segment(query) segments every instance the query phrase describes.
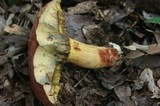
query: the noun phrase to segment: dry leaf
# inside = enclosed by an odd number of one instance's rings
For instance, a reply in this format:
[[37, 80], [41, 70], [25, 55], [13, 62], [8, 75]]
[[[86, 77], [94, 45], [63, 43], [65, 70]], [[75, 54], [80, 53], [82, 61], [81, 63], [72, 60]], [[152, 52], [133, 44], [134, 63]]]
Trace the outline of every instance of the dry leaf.
[[24, 49], [22, 47], [16, 48], [13, 46], [10, 47], [5, 50], [5, 54], [1, 55], [0, 58], [0, 65], [1, 65], [7, 62], [7, 60], [8, 62], [10, 58], [11, 58], [18, 53], [19, 53]]
[[132, 50], [138, 50], [136, 49], [141, 50], [143, 50], [141, 51], [147, 52], [149, 46], [147, 45], [141, 45], [134, 42], [133, 43], [133, 44], [129, 46], [123, 46], [127, 49]]
[[0, 5], [0, 14], [1, 14], [5, 13], [5, 11]]
[[21, 8], [19, 12], [21, 13], [19, 14], [23, 14], [29, 11], [30, 11], [30, 10], [32, 6], [33, 5], [27, 4], [25, 5]]
[[112, 24], [122, 19], [126, 16], [133, 12], [134, 10], [130, 4], [131, 3], [126, 3], [126, 6], [125, 4], [123, 9], [121, 8], [114, 7], [114, 6], [106, 10], [101, 10], [99, 9], [97, 14], [96, 19], [101, 19], [102, 21], [102, 19], [106, 21], [107, 23], [111, 25]]
[[150, 97], [146, 95], [144, 97], [143, 93], [142, 95], [137, 95], [139, 94], [132, 96], [132, 100], [135, 102], [135, 106], [159, 106], [156, 100], [151, 98]]
[[148, 86], [148, 90], [152, 92], [153, 94], [153, 96], [151, 97], [156, 98], [160, 98], [160, 90], [156, 85], [154, 81], [153, 74], [152, 70], [148, 68], [146, 68], [141, 74], [139, 77], [142, 81], [146, 82]]
[[4, 31], [8, 32], [10, 34], [23, 35], [29, 35], [30, 30], [23, 27], [21, 27], [15, 24], [11, 25], [13, 26], [6, 26], [4, 27]]
[[160, 61], [157, 60], [160, 60], [160, 55], [144, 55], [146, 56], [137, 57], [139, 58], [134, 59], [134, 65], [133, 63], [134, 66], [142, 69], [149, 68], [156, 68], [160, 66]]
[[96, 94], [102, 97], [106, 97], [108, 93], [107, 90], [103, 89], [105, 90], [101, 89], [97, 89], [99, 88], [95, 89], [95, 94]]
[[32, 23], [32, 25], [35, 19], [35, 14], [33, 14], [27, 13], [26, 16]]
[[122, 86], [118, 86], [114, 88], [114, 90], [116, 94], [120, 100], [121, 101], [123, 101], [125, 105], [126, 106], [134, 106], [134, 102], [130, 99], [131, 95], [131, 91], [132, 92], [130, 87], [128, 85], [124, 85]]
[[96, 1], [85, 1], [83, 2], [78, 4], [74, 7], [72, 7], [68, 8], [68, 13], [70, 14], [74, 14], [87, 13], [91, 11], [95, 6], [96, 8]]
[[17, 13], [20, 11], [20, 6], [14, 5], [10, 7], [7, 9], [7, 12], [16, 14]]
[[0, 36], [0, 43], [1, 41], [0, 46], [0, 50], [2, 50], [3, 48], [3, 50], [7, 47], [8, 47], [9, 44], [14, 44], [15, 48], [22, 47], [26, 48], [28, 45], [28, 36], [20, 36], [6, 35], [2, 35], [4, 36]]
[[159, 30], [155, 30], [157, 31], [153, 32], [154, 35], [158, 44], [160, 43], [160, 31]]
[[145, 34], [136, 29], [133, 29], [129, 30], [130, 32], [140, 38], [144, 38], [145, 36]]
[[42, 7], [42, 3], [41, 2], [39, 3], [34, 3], [35, 6], [39, 9], [43, 8]]
[[137, 90], [139, 90], [143, 88], [143, 81], [140, 81], [139, 79], [137, 80], [133, 80], [134, 84], [132, 88], [132, 89]]
[[4, 16], [0, 15], [0, 32], [2, 32], [3, 28], [5, 25], [6, 19], [5, 21]]
[[142, 11], [143, 17], [146, 19], [152, 19], [150, 18], [157, 16], [151, 13], [145, 12], [147, 11]]
[[88, 16], [84, 15], [73, 15], [65, 14], [66, 20], [66, 35], [79, 41], [84, 42], [85, 42], [84, 35], [81, 29], [85, 26], [88, 25], [94, 24], [93, 19], [92, 21], [89, 17], [88, 19]]
[[68, 83], [65, 84], [65, 89], [70, 93], [76, 92], [75, 91], [74, 87], [70, 86], [72, 85]]
[[120, 85], [124, 83], [125, 79], [126, 78], [122, 75], [118, 74], [119, 75], [106, 76], [108, 77], [104, 76], [106, 77], [102, 76], [101, 77], [100, 79], [102, 80], [102, 84], [105, 88], [110, 89], [116, 88], [115, 87]]
[[135, 51], [130, 51], [125, 57], [125, 58], [130, 59], [134, 59], [142, 56], [146, 54], [145, 53], [139, 50], [133, 50]]
[[157, 81], [157, 85], [160, 89], [160, 79], [158, 79]]
[[13, 14], [10, 14], [6, 22], [6, 26], [13, 24], [12, 23], [13, 17], [14, 19], [15, 14], [11, 13]]
[[148, 54], [152, 55], [156, 54], [160, 54], [160, 44], [153, 44], [149, 46], [148, 50]]

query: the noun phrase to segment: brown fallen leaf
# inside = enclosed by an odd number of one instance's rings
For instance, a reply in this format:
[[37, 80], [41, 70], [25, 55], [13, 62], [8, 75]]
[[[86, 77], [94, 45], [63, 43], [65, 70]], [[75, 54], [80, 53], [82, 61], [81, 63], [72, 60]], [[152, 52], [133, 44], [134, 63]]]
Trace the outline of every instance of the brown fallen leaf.
[[3, 50], [7, 47], [8, 47], [9, 44], [14, 44], [14, 45], [16, 48], [21, 47], [27, 48], [28, 44], [28, 36], [20, 36], [6, 35], [2, 35], [4, 36], [0, 36], [0, 43], [1, 41], [0, 47], [1, 49], [1, 47], [4, 48]]
[[160, 31], [158, 30], [157, 30], [153, 32], [154, 35], [158, 44], [160, 43]]
[[160, 44], [153, 44], [149, 46], [147, 53], [151, 55], [158, 54], [160, 54]]
[[155, 83], [155, 79], [154, 79], [152, 70], [148, 68], [144, 69], [144, 71], [140, 74], [139, 78], [143, 81], [147, 83], [148, 89], [150, 91], [153, 93], [152, 98], [160, 98], [160, 90]]
[[20, 14], [24, 14], [28, 12], [28, 10], [29, 12], [32, 7], [32, 5], [28, 4], [25, 5], [19, 10]]
[[100, 104], [100, 101], [95, 100], [98, 99], [94, 97], [96, 97], [95, 94], [97, 92], [96, 89], [88, 87], [85, 87], [81, 89], [80, 90], [76, 96], [75, 106], [79, 106], [79, 104], [83, 104], [85, 106], [96, 106]]
[[96, 18], [98, 20], [105, 20], [105, 23], [103, 24], [107, 24], [108, 23], [110, 25], [122, 19], [126, 16], [130, 14], [134, 11], [133, 6], [132, 6], [128, 3], [124, 4], [126, 5], [122, 5], [124, 6], [123, 9], [118, 7], [113, 6], [108, 9], [104, 10], [103, 10], [98, 9], [97, 11], [99, 11], [95, 14], [97, 15]]
[[5, 13], [5, 11], [0, 5], [0, 14], [1, 14]]
[[15, 14], [13, 13], [11, 14], [10, 14], [6, 22], [6, 26], [11, 25], [13, 21], [13, 19], [15, 16]]
[[20, 6], [14, 5], [10, 7], [7, 9], [7, 12], [14, 13], [15, 14], [19, 12], [20, 10]]
[[123, 101], [125, 105], [126, 106], [135, 106], [133, 101], [132, 101], [130, 97], [131, 97], [131, 92], [132, 94], [131, 88], [127, 85], [121, 85], [123, 86], [118, 86], [114, 88], [114, 90], [116, 94], [120, 100], [121, 101]]
[[134, 84], [132, 85], [132, 89], [135, 90], [139, 90], [143, 88], [143, 81], [140, 81], [140, 79], [133, 80]]
[[146, 37], [145, 36], [145, 34], [136, 29], [131, 29], [133, 30], [129, 30], [130, 32], [140, 38]]
[[102, 84], [105, 88], [110, 89], [112, 89], [124, 83], [125, 79], [125, 76], [118, 74], [120, 75], [116, 75], [108, 76], [110, 75], [106, 76], [101, 76], [101, 78], [100, 78], [102, 82]]
[[125, 58], [130, 59], [134, 59], [142, 56], [146, 54], [145, 53], [139, 50], [133, 50], [135, 51], [130, 51], [125, 57]]
[[157, 85], [160, 89], [160, 79], [158, 79], [157, 81]]
[[[14, 73], [13, 68], [22, 73], [26, 75], [28, 74], [27, 63], [26, 53], [27, 49], [26, 50], [28, 43], [27, 45], [28, 38], [25, 36], [20, 36], [6, 35], [2, 35], [4, 36], [0, 36], [0, 43], [1, 41], [0, 46], [0, 64], [2, 68], [3, 64], [5, 68], [8, 68], [6, 69], [2, 71], [5, 72], [5, 70], [7, 70], [8, 74], [7, 76], [11, 79], [14, 75]], [[9, 63], [12, 62], [12, 66], [10, 65], [6, 65], [6, 63]]]
[[28, 13], [24, 15], [32, 22], [33, 25], [33, 23], [35, 18], [35, 14], [32, 14]]
[[133, 102], [134, 101], [136, 106], [159, 106], [157, 101], [154, 99], [150, 98], [150, 96], [144, 95], [146, 96], [142, 95], [135, 95], [133, 96], [132, 97]]
[[18, 26], [19, 25], [14, 24], [10, 26], [5, 26], [4, 29], [4, 31], [8, 32], [10, 34], [23, 35], [29, 35], [30, 30], [26, 28]]
[[76, 92], [75, 91], [74, 87], [71, 86], [71, 84], [67, 83], [64, 85], [66, 90], [70, 93]]
[[85, 26], [93, 24], [92, 25], [94, 24], [94, 21], [90, 19], [87, 15], [71, 15], [67, 13], [64, 14], [66, 18], [66, 26], [65, 24], [66, 28], [66, 35], [77, 40], [82, 42], [86, 42], [85, 38], [84, 37], [84, 33], [83, 35], [82, 28]]
[[133, 64], [134, 66], [140, 68], [140, 69], [151, 68], [156, 68], [160, 66], [160, 60], [159, 62], [160, 58], [160, 55], [144, 55], [146, 56], [142, 56], [137, 58], [133, 60], [134, 63]]
[[1, 14], [0, 16], [0, 32], [2, 32], [3, 28], [5, 25], [6, 20], [4, 18]]
[[8, 63], [6, 63], [0, 66], [5, 67], [1, 69], [0, 74], [0, 80], [3, 80], [4, 77], [7, 76], [10, 78], [8, 79], [12, 79], [14, 75], [13, 68], [12, 70], [12, 65]]
[[72, 7], [68, 8], [68, 13], [71, 14], [78, 14], [87, 13], [91, 11], [95, 6], [96, 8], [96, 1], [85, 1], [83, 2], [78, 4], [74, 7]]
[[96, 89], [95, 90], [95, 94], [97, 94], [97, 95], [102, 97], [106, 97], [108, 93], [108, 91], [104, 89], [100, 89], [98, 88]]

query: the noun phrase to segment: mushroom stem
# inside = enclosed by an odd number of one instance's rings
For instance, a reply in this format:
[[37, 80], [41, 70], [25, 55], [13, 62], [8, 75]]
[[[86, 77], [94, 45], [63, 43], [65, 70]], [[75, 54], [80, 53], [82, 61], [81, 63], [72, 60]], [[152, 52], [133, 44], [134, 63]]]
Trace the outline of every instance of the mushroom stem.
[[85, 44], [75, 40], [71, 39], [69, 39], [70, 45], [70, 52], [68, 56], [67, 61], [72, 63], [76, 64], [85, 68], [97, 68], [113, 66], [116, 62], [116, 60], [118, 60], [120, 56], [120, 55], [116, 49], [109, 47], [102, 47], [91, 45]]

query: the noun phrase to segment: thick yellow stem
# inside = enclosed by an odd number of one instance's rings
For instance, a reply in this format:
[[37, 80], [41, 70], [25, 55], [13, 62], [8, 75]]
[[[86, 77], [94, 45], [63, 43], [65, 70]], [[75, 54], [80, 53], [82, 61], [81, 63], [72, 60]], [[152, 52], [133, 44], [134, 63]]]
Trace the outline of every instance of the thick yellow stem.
[[111, 66], [115, 64], [116, 60], [118, 60], [120, 56], [119, 55], [117, 50], [113, 48], [107, 47], [102, 47], [90, 45], [82, 43], [72, 39], [69, 39], [70, 45], [70, 52], [68, 57], [67, 60], [69, 62], [76, 64], [85, 68], [98, 68]]

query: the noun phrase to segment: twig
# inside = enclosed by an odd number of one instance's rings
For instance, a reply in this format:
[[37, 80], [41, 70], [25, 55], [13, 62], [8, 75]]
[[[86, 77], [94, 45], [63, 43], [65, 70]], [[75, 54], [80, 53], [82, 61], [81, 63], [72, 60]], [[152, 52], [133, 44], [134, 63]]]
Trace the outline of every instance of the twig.
[[89, 74], [90, 70], [77, 82], [74, 86], [75, 89], [82, 81], [85, 77]]

